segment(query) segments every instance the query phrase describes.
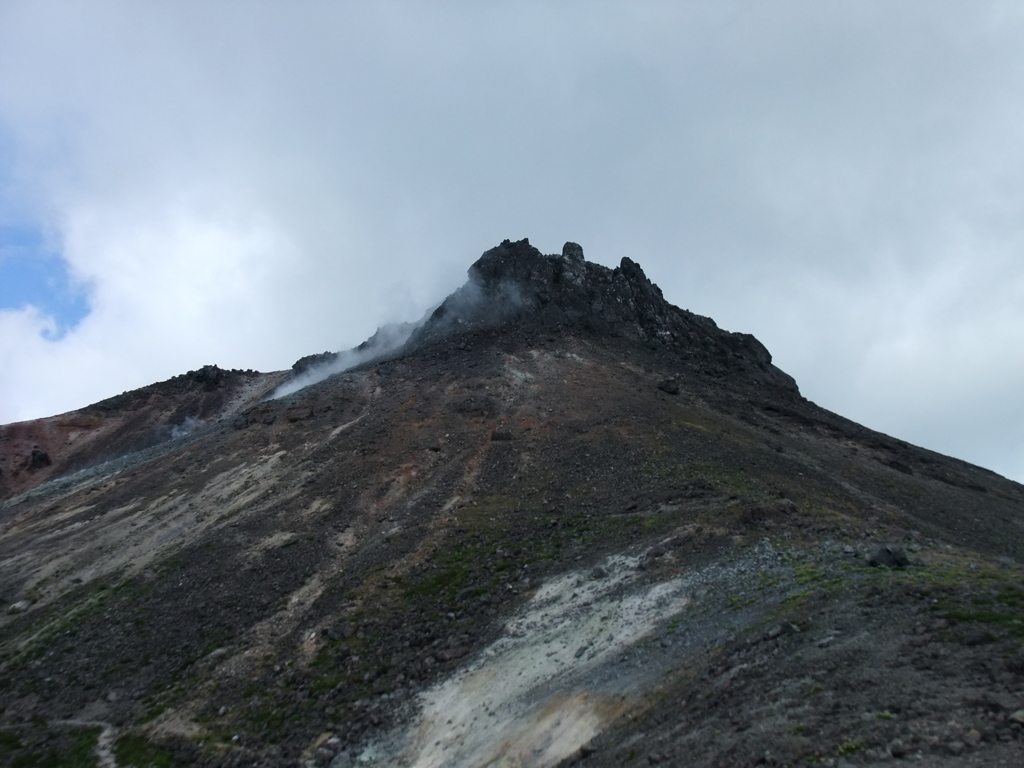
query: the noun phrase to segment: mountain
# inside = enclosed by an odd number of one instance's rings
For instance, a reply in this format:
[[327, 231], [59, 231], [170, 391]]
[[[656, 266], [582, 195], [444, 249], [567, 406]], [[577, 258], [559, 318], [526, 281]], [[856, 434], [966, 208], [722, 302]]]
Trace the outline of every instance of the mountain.
[[918, 758], [928, 766], [1024, 765], [1024, 487], [981, 468], [876, 433], [808, 402], [758, 340], [671, 305], [631, 259], [612, 270], [586, 261], [578, 244], [545, 256], [524, 240], [489, 249], [470, 269], [468, 281], [420, 323], [384, 332], [361, 350], [310, 356], [284, 372], [225, 371], [211, 366], [59, 416], [0, 427], [0, 673], [0, 765], [399, 766], [873, 765]]

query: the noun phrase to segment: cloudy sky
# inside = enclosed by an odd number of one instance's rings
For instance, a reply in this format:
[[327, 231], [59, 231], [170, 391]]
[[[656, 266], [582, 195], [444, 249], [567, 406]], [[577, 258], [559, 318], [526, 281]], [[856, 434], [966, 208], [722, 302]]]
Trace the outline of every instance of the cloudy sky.
[[672, 302], [760, 338], [811, 400], [876, 429], [1024, 480], [1024, 7], [1018, 2], [625, 2], [67, 2], [1, 0], [0, 5], [0, 423], [51, 415], [209, 363], [265, 370], [283, 369], [303, 354], [352, 347], [385, 321], [415, 319], [463, 281], [467, 265], [501, 239], [527, 237], [546, 253], [577, 240], [590, 260], [614, 266], [623, 255], [637, 260]]

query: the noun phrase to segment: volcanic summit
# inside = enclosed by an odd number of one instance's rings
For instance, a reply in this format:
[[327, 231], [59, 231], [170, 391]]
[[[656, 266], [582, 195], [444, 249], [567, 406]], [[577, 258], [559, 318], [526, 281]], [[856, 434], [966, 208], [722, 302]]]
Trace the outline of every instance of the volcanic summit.
[[808, 402], [760, 342], [673, 305], [628, 257], [615, 270], [588, 262], [574, 242], [553, 256], [507, 239], [471, 265], [467, 282], [421, 322], [382, 330], [358, 349], [305, 356], [288, 372], [225, 371], [213, 365], [65, 414], [0, 428], [0, 766], [639, 766], [872, 765], [912, 759], [931, 766], [1024, 765], [1024, 487], [983, 469], [870, 430]]

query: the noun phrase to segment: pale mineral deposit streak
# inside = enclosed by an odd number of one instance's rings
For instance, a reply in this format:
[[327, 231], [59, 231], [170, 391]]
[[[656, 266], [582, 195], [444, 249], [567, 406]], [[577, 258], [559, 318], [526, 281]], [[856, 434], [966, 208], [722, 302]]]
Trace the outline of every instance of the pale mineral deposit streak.
[[628, 697], [587, 690], [587, 674], [650, 633], [660, 621], [681, 611], [688, 602], [685, 577], [627, 591], [638, 575], [636, 558], [614, 557], [606, 563], [607, 577], [592, 580], [580, 571], [552, 579], [538, 590], [524, 613], [506, 624], [507, 635], [491, 645], [475, 663], [422, 695], [423, 711], [407, 736], [408, 742], [400, 757], [400, 764], [421, 768], [448, 766], [550, 766], [570, 755], [597, 735], [604, 725], [621, 714], [630, 704]]

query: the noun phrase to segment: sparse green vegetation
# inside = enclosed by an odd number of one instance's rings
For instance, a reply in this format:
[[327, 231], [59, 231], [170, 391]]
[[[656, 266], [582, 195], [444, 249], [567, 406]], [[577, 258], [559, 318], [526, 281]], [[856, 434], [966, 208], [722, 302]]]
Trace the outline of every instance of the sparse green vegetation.
[[948, 620], [954, 624], [972, 622], [999, 626], [1012, 636], [1024, 639], [1024, 590], [1015, 585], [1006, 585], [993, 594], [986, 596], [974, 596], [970, 604], [980, 608], [969, 608], [965, 606], [953, 606], [947, 601], [942, 605]]
[[270, 701], [261, 703], [257, 708], [247, 714], [246, 720], [253, 731], [262, 734], [273, 741], [292, 723], [300, 717], [297, 713], [289, 714], [287, 709]]
[[759, 580], [758, 587], [762, 592], [783, 582], [783, 577], [779, 574], [766, 571], [762, 571], [759, 575]]
[[805, 585], [813, 583], [817, 581], [821, 578], [821, 574], [818, 568], [815, 564], [806, 563], [795, 566], [795, 582], [800, 585]]
[[59, 765], [63, 768], [91, 768], [97, 765], [97, 758], [95, 752], [100, 730], [97, 726], [81, 730], [71, 748], [60, 757]]
[[17, 734], [12, 731], [6, 730], [0, 730], [0, 750], [12, 751], [18, 749], [22, 746]]
[[463, 587], [473, 564], [480, 555], [480, 549], [474, 546], [456, 545], [446, 552], [444, 559], [440, 564], [440, 572], [422, 579], [406, 586], [406, 594], [415, 597], [432, 597], [444, 592], [453, 592]]
[[941, 612], [951, 625], [975, 623], [988, 626], [995, 630], [1024, 641], [1024, 590], [1021, 586], [1021, 575], [1019, 570], [998, 567], [990, 563], [966, 562], [964, 557], [953, 553], [943, 553], [941, 557], [931, 557], [932, 562], [923, 568], [878, 571], [874, 570], [865, 576], [865, 582], [871, 589], [883, 584], [891, 586], [897, 585], [918, 589], [921, 593], [934, 595], [933, 609]]
[[946, 612], [946, 618], [952, 624], [978, 623], [998, 627], [1012, 637], [1024, 640], [1024, 612], [1014, 611], [1002, 611], [997, 609], [989, 610], [960, 610], [950, 607]]
[[121, 766], [130, 765], [136, 768], [170, 768], [175, 764], [171, 754], [153, 744], [143, 736], [129, 733], [118, 738], [114, 746], [114, 756]]
[[8, 765], [12, 768], [95, 768], [98, 762], [95, 751], [100, 729], [96, 727], [75, 729], [69, 743], [67, 736], [62, 736], [59, 741], [63, 746], [52, 747], [43, 751], [37, 750], [27, 750], [19, 737], [11, 731], [0, 730], [0, 755], [14, 754]]
[[737, 610], [754, 604], [757, 602], [757, 598], [751, 595], [740, 595], [734, 594], [728, 596], [726, 600], [728, 607]]
[[808, 589], [788, 595], [781, 600], [781, 606], [786, 609], [791, 609], [799, 607], [805, 604], [809, 598], [813, 590]]
[[848, 739], [838, 746], [837, 751], [839, 756], [845, 756], [854, 754], [860, 751], [864, 748], [864, 742], [860, 739], [855, 738], [853, 739]]

